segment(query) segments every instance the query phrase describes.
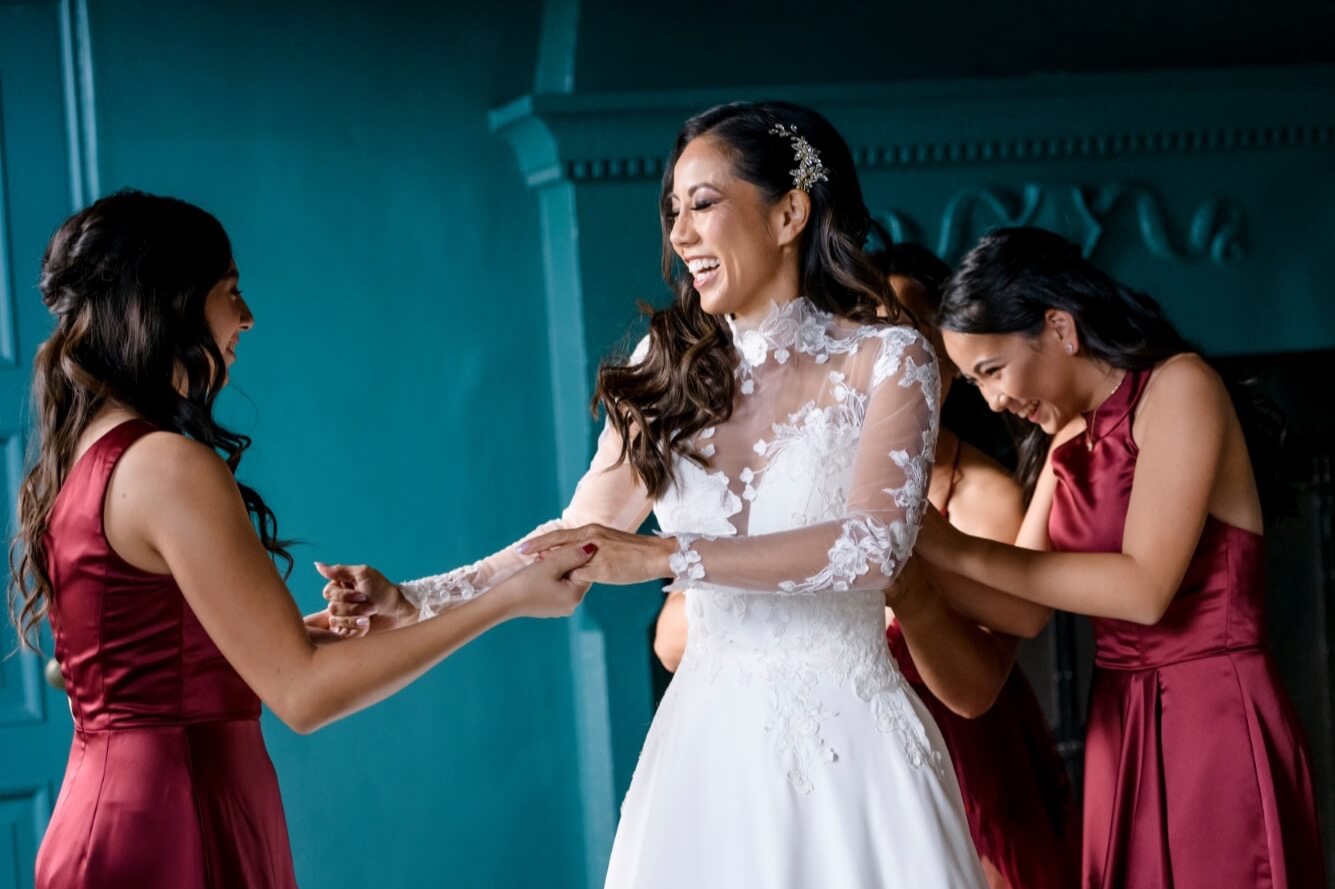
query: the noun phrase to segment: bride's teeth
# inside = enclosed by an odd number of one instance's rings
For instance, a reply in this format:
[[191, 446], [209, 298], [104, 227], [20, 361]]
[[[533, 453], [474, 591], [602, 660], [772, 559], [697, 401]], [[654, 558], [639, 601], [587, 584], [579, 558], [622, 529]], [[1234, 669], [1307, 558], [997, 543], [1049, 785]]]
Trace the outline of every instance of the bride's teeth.
[[718, 267], [718, 261], [715, 259], [696, 259], [688, 262], [687, 265], [690, 272], [694, 275]]

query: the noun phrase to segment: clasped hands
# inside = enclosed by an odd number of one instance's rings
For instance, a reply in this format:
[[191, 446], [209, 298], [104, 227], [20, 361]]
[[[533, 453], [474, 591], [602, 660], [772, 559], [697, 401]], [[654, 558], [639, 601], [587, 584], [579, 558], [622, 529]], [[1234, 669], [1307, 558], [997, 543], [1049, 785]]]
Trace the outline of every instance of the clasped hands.
[[528, 539], [519, 545], [519, 552], [534, 555], [540, 560], [565, 547], [595, 545], [598, 549], [591, 559], [568, 576], [575, 582], [627, 585], [673, 576], [668, 562], [677, 549], [674, 538], [635, 534], [596, 524], [590, 524], [579, 528], [554, 530]]
[[[668, 562], [677, 549], [675, 539], [625, 532], [596, 523], [577, 528], [553, 530], [527, 539], [518, 546], [518, 551], [539, 561], [564, 548], [593, 544], [597, 549], [592, 557], [566, 576], [571, 583], [586, 585], [594, 583], [625, 585], [673, 576]], [[401, 590], [377, 570], [368, 566], [331, 566], [317, 563], [316, 568], [328, 581], [323, 592], [329, 603], [327, 618], [329, 630], [345, 638], [364, 635], [373, 630], [389, 629], [416, 620], [416, 610], [404, 597]], [[938, 511], [927, 506], [914, 556], [935, 564], [948, 559], [961, 536]], [[913, 560], [899, 581], [886, 590], [886, 604], [891, 607], [907, 605], [901, 598], [922, 582]]]
[[[672, 576], [667, 562], [676, 549], [673, 539], [629, 533], [591, 523], [581, 528], [556, 530], [532, 537], [519, 545], [518, 552], [533, 556], [540, 562], [564, 548], [595, 546], [596, 551], [591, 558], [566, 576], [571, 583], [581, 585], [596, 583], [623, 585]], [[398, 587], [376, 569], [365, 565], [328, 565], [317, 562], [316, 569], [327, 581], [322, 594], [329, 604], [319, 621], [341, 638], [352, 638], [414, 622], [417, 612]]]

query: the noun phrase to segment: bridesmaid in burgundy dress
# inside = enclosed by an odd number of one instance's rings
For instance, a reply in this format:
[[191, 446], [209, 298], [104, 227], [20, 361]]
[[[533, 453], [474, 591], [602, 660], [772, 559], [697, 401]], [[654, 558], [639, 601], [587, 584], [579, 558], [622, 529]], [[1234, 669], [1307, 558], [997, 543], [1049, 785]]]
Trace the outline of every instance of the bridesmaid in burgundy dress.
[[[887, 639], [901, 670], [932, 714], [947, 743], [966, 808], [971, 833], [991, 889], [1069, 889], [1076, 883], [1079, 864], [1079, 825], [1072, 788], [1041, 709], [1027, 680], [1014, 664], [1017, 645], [1013, 636], [961, 638], [969, 646], [941, 645], [936, 635], [939, 626], [960, 619], [954, 614], [931, 615], [913, 607], [929, 579], [912, 562], [891, 594], [897, 614], [887, 625]], [[1000, 465], [942, 425], [928, 499], [959, 528], [971, 534], [1014, 542], [1023, 517], [1023, 492]], [[927, 249], [911, 244], [897, 244], [872, 254], [899, 299], [927, 333], [940, 357], [944, 403], [958, 372], [944, 355], [939, 333], [924, 321], [934, 318], [949, 269]], [[666, 668], [674, 672], [685, 648], [687, 633], [683, 594], [669, 594], [658, 620], [653, 647]], [[919, 651], [922, 671], [912, 653]]]
[[[937, 587], [956, 606], [987, 625], [1024, 635], [1038, 631], [1053, 607], [1094, 617], [1097, 662], [1088, 717], [1082, 872], [1087, 889], [1263, 887], [1269, 889], [1306, 889], [1325, 885], [1309, 758], [1301, 730], [1270, 656], [1264, 635], [1262, 505], [1249, 457], [1249, 438], [1219, 377], [1164, 318], [1154, 301], [1115, 282], [1083, 258], [1078, 245], [1039, 229], [1004, 229], [987, 237], [967, 255], [948, 287], [939, 317], [950, 358], [980, 387], [995, 410], [1010, 410], [1036, 425], [1021, 452], [1038, 477], [1025, 529], [1041, 531], [1050, 552], [1037, 552], [965, 535], [934, 514], [927, 519], [916, 551], [945, 578]], [[1262, 438], [1252, 436], [1250, 453], [1261, 453]]]
[[214, 422], [210, 409], [234, 359], [238, 337], [252, 325], [226, 235], [214, 217], [182, 201], [121, 191], [72, 216], [53, 236], [42, 262], [41, 290], [57, 324], [36, 357], [34, 387], [38, 458], [22, 484], [11, 603], [23, 641], [30, 644], [43, 615], [50, 618], [76, 731], [65, 778], [36, 862], [37, 889], [132, 887], [136, 889], [286, 889], [295, 883], [282, 804], [258, 723], [261, 699], [294, 730], [308, 732], [387, 697], [478, 634], [512, 616], [569, 614], [584, 591], [563, 577], [590, 556], [578, 550], [546, 568], [542, 562], [486, 596], [411, 627], [317, 648], [318, 642], [359, 633], [372, 620], [347, 607], [337, 618], [323, 612], [304, 623], [270, 557], [286, 558], [272, 514], [257, 493], [235, 481], [233, 471], [248, 442]]

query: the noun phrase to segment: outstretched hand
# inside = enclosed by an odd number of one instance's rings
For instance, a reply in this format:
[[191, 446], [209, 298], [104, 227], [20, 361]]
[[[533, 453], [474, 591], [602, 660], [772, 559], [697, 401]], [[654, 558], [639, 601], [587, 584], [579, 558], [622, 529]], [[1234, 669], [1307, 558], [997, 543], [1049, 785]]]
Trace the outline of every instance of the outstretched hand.
[[328, 565], [316, 561], [315, 566], [318, 572], [329, 581], [323, 591], [324, 598], [330, 602], [326, 610], [329, 630], [343, 638], [351, 638], [365, 635], [369, 632], [390, 629], [410, 620], [415, 610], [403, 597], [400, 589], [376, 569], [363, 565]]
[[590, 560], [569, 575], [574, 582], [625, 585], [673, 576], [667, 562], [676, 550], [674, 539], [629, 533], [597, 524], [590, 524], [576, 529], [560, 529], [533, 537], [521, 544], [519, 552], [536, 555], [540, 559], [549, 558], [552, 553], [566, 548], [591, 544], [597, 546], [597, 552]]

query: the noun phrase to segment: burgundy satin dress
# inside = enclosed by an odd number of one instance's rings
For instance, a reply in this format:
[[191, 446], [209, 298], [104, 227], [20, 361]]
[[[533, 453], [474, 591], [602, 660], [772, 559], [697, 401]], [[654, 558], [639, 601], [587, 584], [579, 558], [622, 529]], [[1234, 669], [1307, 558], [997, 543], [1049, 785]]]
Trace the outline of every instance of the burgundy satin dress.
[[[980, 717], [968, 720], [951, 711], [926, 685], [917, 669], [898, 621], [892, 621], [887, 630], [887, 639], [900, 670], [934, 718], [946, 742], [965, 805], [970, 831], [978, 854], [993, 865], [1012, 889], [1073, 889], [1079, 877], [1080, 827], [1072, 788], [1045, 717], [1031, 687], [1018, 665], [1013, 669], [992, 707]], [[948, 518], [954, 478], [940, 512]], [[956, 447], [956, 470], [961, 449]]]
[[150, 574], [129, 565], [112, 550], [103, 529], [103, 500], [111, 472], [126, 449], [154, 427], [138, 419], [118, 426], [96, 442], [75, 464], [55, 502], [47, 535], [48, 569], [55, 589], [49, 615], [76, 728], [63, 785], [37, 858], [36, 889], [123, 887], [138, 889], [289, 889], [295, 885], [288, 835], [276, 777], [260, 732], [260, 701], [219, 653], [170, 576]]
[[[1096, 662], [1090, 696], [1085, 766], [1083, 884], [1086, 889], [1242, 889], [1312, 889], [1326, 885], [1309, 758], [1300, 725], [1269, 654], [1264, 635], [1263, 537], [1209, 517], [1180, 587], [1162, 620], [1150, 627], [1113, 619], [1094, 619]], [[1048, 526], [1053, 550], [1076, 552], [1120, 552], [1138, 451], [1131, 432], [1133, 412], [1150, 376], [1148, 371], [1131, 373], [1091, 420], [1092, 451], [1082, 435], [1052, 453], [1058, 484]]]

